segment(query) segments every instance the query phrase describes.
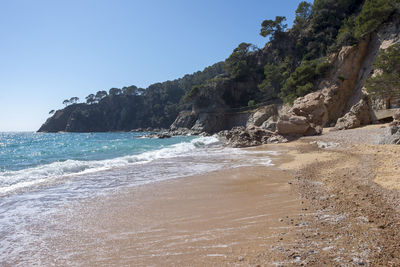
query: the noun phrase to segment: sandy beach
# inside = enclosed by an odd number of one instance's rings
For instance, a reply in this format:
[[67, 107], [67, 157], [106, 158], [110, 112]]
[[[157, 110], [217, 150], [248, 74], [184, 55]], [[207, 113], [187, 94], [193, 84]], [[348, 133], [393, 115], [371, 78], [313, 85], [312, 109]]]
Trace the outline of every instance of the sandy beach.
[[[43, 255], [43, 262], [54, 262], [58, 265], [76, 264], [80, 265], [123, 266], [212, 266], [252, 265], [264, 264], [266, 259], [272, 264], [282, 264], [280, 242], [292, 242], [291, 229], [295, 226], [282, 223], [300, 214], [301, 204], [297, 194], [291, 190], [289, 181], [292, 177], [288, 171], [279, 168], [279, 164], [287, 163], [291, 159], [283, 154], [275, 157], [276, 167], [245, 167], [214, 172], [204, 175], [166, 181], [134, 188], [103, 198], [98, 198], [72, 207], [70, 211], [59, 214], [54, 220], [68, 225], [68, 229], [64, 229], [64, 237], [50, 239], [52, 249], [69, 256], [56, 258], [51, 255]], [[294, 258], [284, 262], [295, 262], [299, 260]]]
[[[260, 146], [249, 150], [271, 150], [279, 152], [272, 158], [274, 166], [242, 167], [217, 171], [203, 175], [174, 179], [117, 191], [113, 194], [92, 198], [67, 207], [51, 218], [51, 222], [45, 225], [32, 225], [32, 228], [49, 227], [61, 234], [46, 238], [46, 249], [40, 248], [32, 250], [44, 265], [71, 266], [261, 266], [336, 266], [400, 266], [399, 186], [400, 182], [399, 147], [390, 145], [374, 145], [377, 136], [385, 130], [382, 126], [373, 125], [355, 130], [332, 132], [327, 128], [322, 136], [308, 137], [286, 144]], [[7, 262], [10, 266], [19, 262]]]

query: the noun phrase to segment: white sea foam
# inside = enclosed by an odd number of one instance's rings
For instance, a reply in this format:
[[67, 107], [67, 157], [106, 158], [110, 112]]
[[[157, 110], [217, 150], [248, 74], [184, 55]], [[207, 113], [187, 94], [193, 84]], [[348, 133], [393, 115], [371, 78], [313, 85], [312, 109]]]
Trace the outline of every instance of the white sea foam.
[[[117, 176], [120, 172], [121, 168], [131, 165], [143, 165], [143, 167], [135, 167], [136, 172], [134, 176], [133, 180], [129, 180], [129, 184], [134, 185], [191, 175], [212, 171], [227, 167], [240, 167], [258, 165], [270, 166], [273, 165], [269, 156], [275, 153], [266, 151], [246, 150], [230, 148], [223, 148], [217, 137], [213, 136], [209, 137], [199, 137], [194, 139], [189, 142], [183, 142], [165, 147], [158, 150], [149, 151], [139, 154], [120, 157], [112, 159], [87, 161], [71, 160], [67, 160], [16, 171], [8, 171], [0, 173], [0, 195], [5, 195], [18, 191], [36, 187], [61, 181], [69, 177], [75, 177], [94, 173], [107, 170], [118, 169]], [[97, 177], [96, 184], [103, 182], [105, 188], [110, 182], [108, 178], [104, 181], [100, 181]], [[123, 178], [116, 178], [113, 184], [121, 182], [126, 183], [127, 179]], [[158, 163], [152, 167], [144, 165], [155, 161]], [[170, 165], [166, 165], [169, 161]]]
[[215, 136], [211, 137], [200, 137], [188, 142], [184, 142], [169, 146], [158, 150], [150, 151], [139, 154], [120, 157], [112, 159], [92, 161], [88, 161], [68, 160], [60, 162], [56, 162], [31, 168], [15, 171], [8, 171], [0, 173], [0, 194], [6, 194], [13, 191], [43, 183], [50, 182], [55, 179], [66, 176], [86, 174], [101, 171], [122, 167], [132, 164], [141, 164], [148, 163], [155, 160], [186, 156], [190, 155], [192, 152], [221, 144]]

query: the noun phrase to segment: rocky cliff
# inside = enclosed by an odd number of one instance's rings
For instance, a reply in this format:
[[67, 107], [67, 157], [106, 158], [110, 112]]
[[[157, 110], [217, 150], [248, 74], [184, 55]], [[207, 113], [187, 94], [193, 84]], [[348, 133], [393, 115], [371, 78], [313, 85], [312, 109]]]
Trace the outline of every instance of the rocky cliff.
[[149, 119], [140, 115], [143, 114], [137, 111], [141, 108], [137, 103], [137, 96], [112, 96], [114, 97], [105, 98], [97, 104], [90, 105], [80, 104], [71, 105], [61, 110], [56, 111], [55, 114], [44, 123], [39, 130], [41, 132], [57, 132], [61, 131], [72, 132], [94, 132], [117, 131], [126, 131], [143, 126], [141, 122]]
[[341, 49], [339, 53], [330, 55], [330, 61], [333, 67], [328, 77], [320, 82], [319, 90], [297, 99], [294, 103], [293, 107], [280, 118], [278, 122], [278, 133], [285, 134], [292, 134], [309, 135], [318, 134], [321, 130], [321, 126], [336, 126], [336, 129], [348, 129], [357, 127], [371, 123], [372, 120], [369, 100], [364, 89], [365, 80], [372, 74], [373, 70], [372, 65], [376, 59], [379, 50], [387, 47], [391, 44], [398, 43], [400, 39], [399, 24], [391, 22], [382, 26], [378, 32], [368, 35], [356, 46], [346, 46]]

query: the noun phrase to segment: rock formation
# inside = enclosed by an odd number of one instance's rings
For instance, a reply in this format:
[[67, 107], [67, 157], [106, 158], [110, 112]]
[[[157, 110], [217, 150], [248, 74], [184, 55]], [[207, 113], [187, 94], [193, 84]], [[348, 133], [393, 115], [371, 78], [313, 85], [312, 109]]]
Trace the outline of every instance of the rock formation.
[[262, 126], [264, 122], [265, 122], [271, 118], [276, 117], [278, 114], [278, 105], [274, 104], [270, 105], [268, 105], [257, 109], [250, 115], [248, 120], [246, 124], [247, 127], [257, 126], [258, 127]]
[[[363, 88], [365, 80], [371, 75], [372, 69], [372, 65], [376, 58], [379, 49], [384, 48], [393, 43], [400, 42], [399, 25], [393, 24], [389, 24], [384, 26], [379, 32], [365, 37], [357, 46], [349, 46], [343, 47], [339, 53], [330, 56], [330, 61], [333, 67], [329, 77], [320, 83], [320, 90], [316, 91], [298, 99], [294, 102], [293, 106], [278, 122], [278, 133], [283, 134], [296, 134], [307, 135], [321, 133], [316, 127], [337, 125], [335, 129], [348, 129], [371, 123], [370, 106], [368, 101], [364, 96]], [[314, 130], [306, 130], [307, 126]]]
[[379, 142], [381, 144], [394, 144], [399, 145], [400, 143], [400, 110], [393, 115], [393, 122], [391, 123], [390, 124], [386, 131], [386, 132], [381, 138]]
[[170, 127], [171, 130], [175, 130], [180, 128], [184, 128], [191, 129], [194, 125], [198, 117], [194, 112], [190, 111], [181, 111], [178, 116], [175, 120]]
[[264, 144], [280, 143], [289, 141], [285, 137], [278, 135], [273, 132], [257, 127], [253, 126], [248, 128], [242, 127], [235, 127], [230, 130], [221, 131], [218, 136], [224, 140], [228, 146], [235, 147], [245, 147], [256, 146]]
[[335, 126], [335, 129], [338, 130], [351, 129], [359, 127], [362, 125], [365, 125], [370, 124], [371, 120], [371, 115], [370, 106], [368, 103], [368, 99], [366, 98], [367, 99], [362, 99], [355, 105], [351, 108], [349, 112], [344, 115], [343, 117], [339, 118]]

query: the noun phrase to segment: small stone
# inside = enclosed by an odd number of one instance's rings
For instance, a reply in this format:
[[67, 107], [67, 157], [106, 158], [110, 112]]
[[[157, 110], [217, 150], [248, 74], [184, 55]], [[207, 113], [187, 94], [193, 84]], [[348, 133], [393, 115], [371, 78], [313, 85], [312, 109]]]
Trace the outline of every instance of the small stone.
[[244, 261], [244, 257], [239, 257], [238, 260], [240, 261]]

